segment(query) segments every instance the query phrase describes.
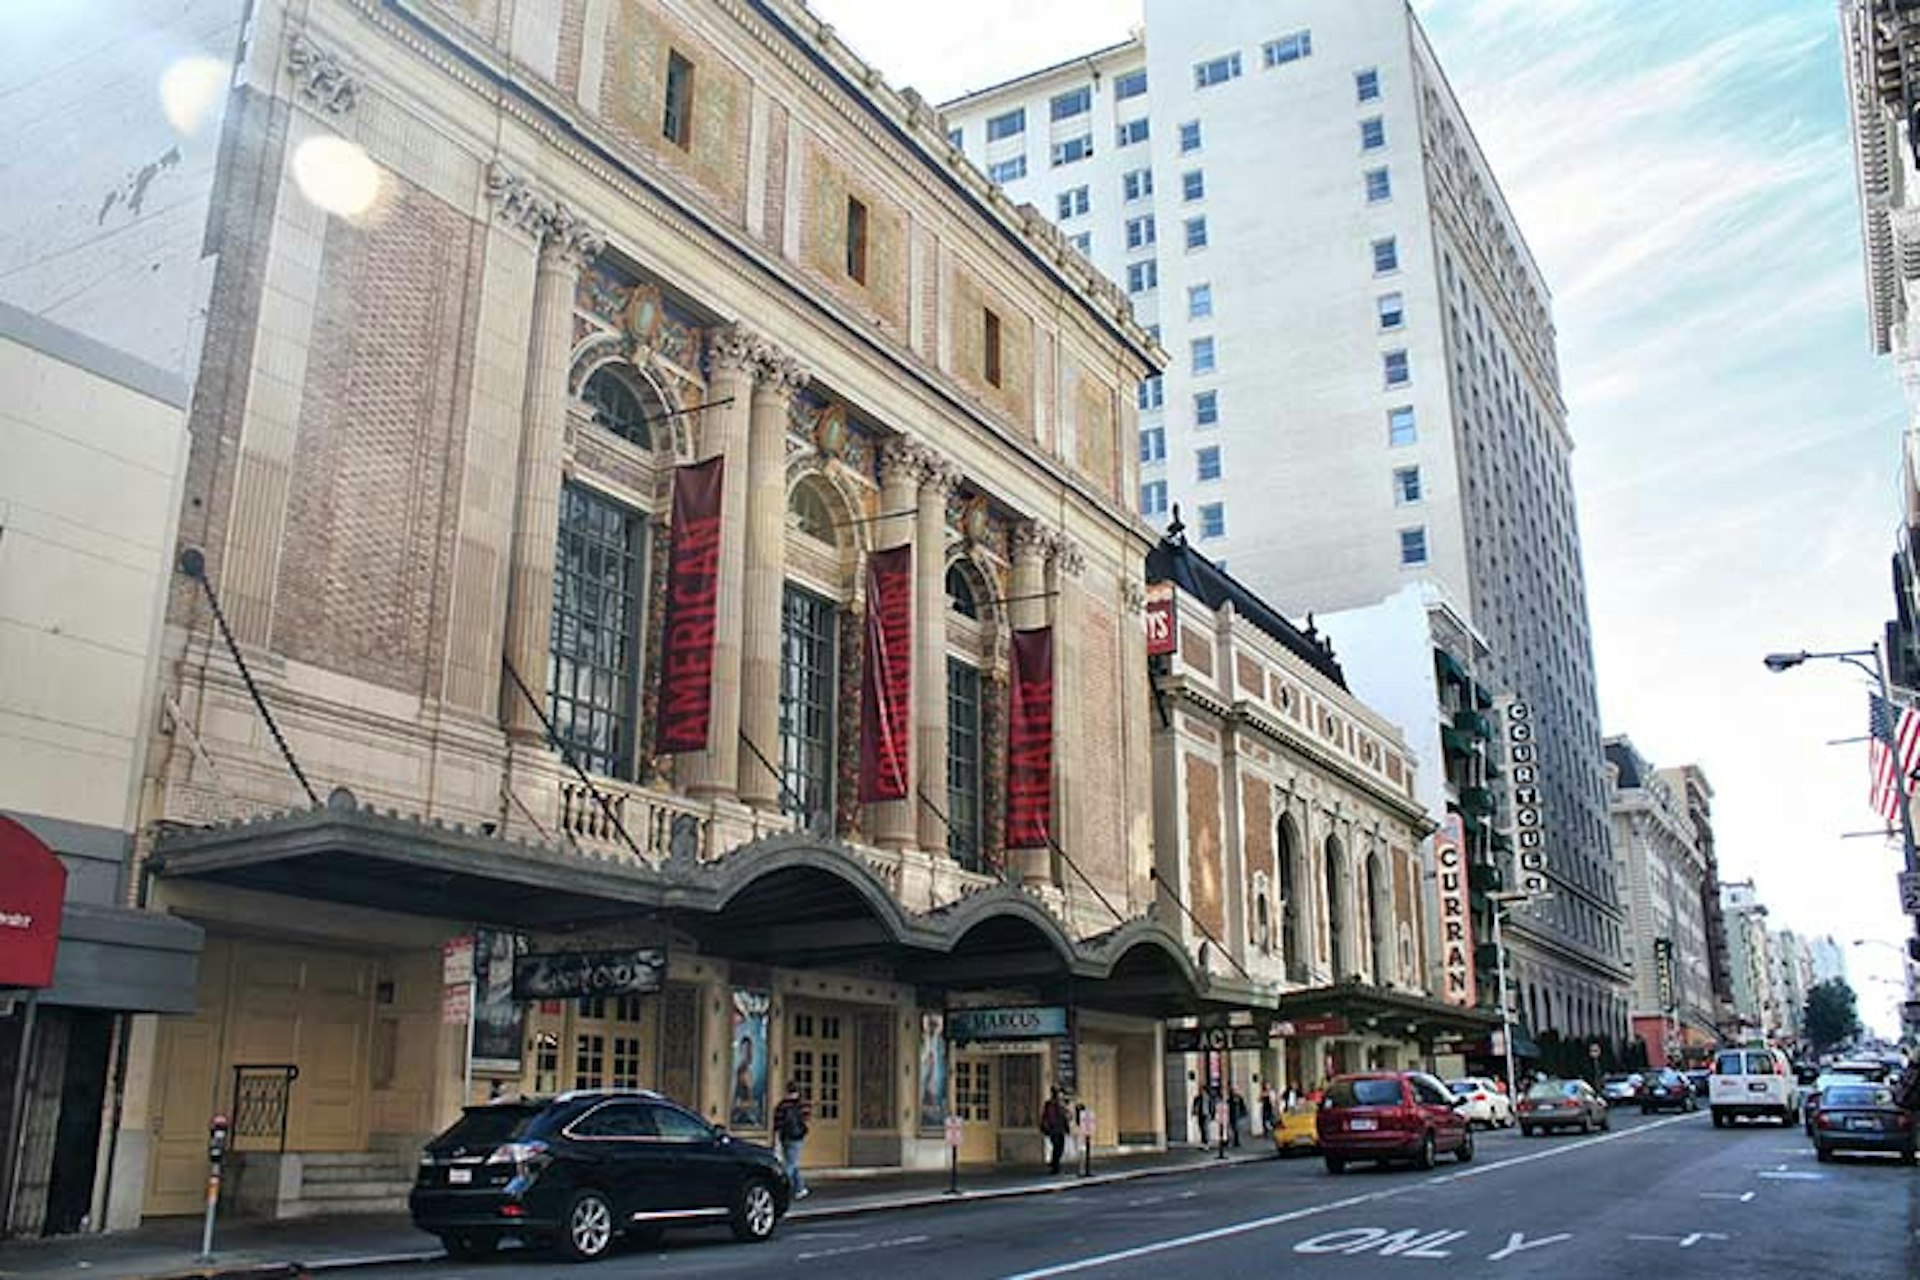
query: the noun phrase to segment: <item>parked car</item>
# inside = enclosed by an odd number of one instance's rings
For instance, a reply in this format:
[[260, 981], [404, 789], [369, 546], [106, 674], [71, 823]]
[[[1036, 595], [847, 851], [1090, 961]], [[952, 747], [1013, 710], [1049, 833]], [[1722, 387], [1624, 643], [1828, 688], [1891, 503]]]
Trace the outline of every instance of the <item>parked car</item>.
[[1511, 1127], [1515, 1122], [1513, 1102], [1492, 1079], [1468, 1077], [1447, 1082], [1450, 1091], [1458, 1101], [1458, 1107], [1471, 1124], [1477, 1124], [1487, 1127]]
[[1516, 1108], [1519, 1124], [1524, 1137], [1559, 1128], [1576, 1128], [1585, 1133], [1610, 1129], [1610, 1118], [1607, 1102], [1584, 1081], [1574, 1080], [1544, 1079], [1536, 1082], [1519, 1101]]
[[1783, 1125], [1798, 1125], [1800, 1116], [1800, 1087], [1785, 1055], [1777, 1049], [1751, 1048], [1723, 1050], [1717, 1055], [1710, 1084], [1709, 1102], [1715, 1127], [1725, 1126], [1742, 1116], [1769, 1116], [1779, 1119]]
[[1696, 1111], [1697, 1105], [1692, 1087], [1682, 1074], [1670, 1068], [1652, 1069], [1643, 1074], [1638, 1094], [1638, 1099], [1643, 1115], [1658, 1110], [1673, 1109], [1685, 1113]]
[[1610, 1105], [1633, 1101], [1637, 1096], [1643, 1075], [1636, 1073], [1611, 1073], [1602, 1078], [1600, 1092]]
[[1688, 1081], [1696, 1098], [1706, 1098], [1709, 1094], [1711, 1070], [1707, 1068], [1697, 1068], [1688, 1070], [1682, 1073]]
[[1316, 1121], [1318, 1144], [1330, 1173], [1342, 1173], [1349, 1162], [1363, 1160], [1382, 1162], [1407, 1161], [1423, 1169], [1432, 1169], [1438, 1154], [1451, 1153], [1463, 1164], [1474, 1157], [1474, 1134], [1451, 1092], [1437, 1078], [1422, 1072], [1378, 1072], [1337, 1076], [1327, 1086]]
[[552, 1242], [572, 1260], [604, 1257], [622, 1232], [656, 1233], [667, 1226], [729, 1224], [738, 1239], [756, 1241], [769, 1238], [790, 1204], [790, 1185], [779, 1160], [767, 1147], [732, 1137], [661, 1095], [649, 1092], [596, 1090], [468, 1107], [454, 1125], [426, 1145], [408, 1203], [415, 1226], [439, 1237], [452, 1257], [469, 1258], [489, 1253], [508, 1234], [535, 1243]]
[[1818, 1160], [1830, 1161], [1836, 1151], [1870, 1151], [1895, 1153], [1908, 1165], [1916, 1164], [1916, 1138], [1913, 1115], [1897, 1104], [1892, 1086], [1856, 1078], [1829, 1086], [1812, 1121], [1811, 1136]]

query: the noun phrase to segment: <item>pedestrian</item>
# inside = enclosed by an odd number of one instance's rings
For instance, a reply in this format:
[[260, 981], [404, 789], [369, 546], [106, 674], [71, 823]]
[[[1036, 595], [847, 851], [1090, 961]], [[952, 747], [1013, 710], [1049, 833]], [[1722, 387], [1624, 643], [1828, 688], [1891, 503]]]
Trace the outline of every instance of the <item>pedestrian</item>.
[[811, 1106], [801, 1095], [797, 1082], [789, 1080], [783, 1100], [777, 1105], [773, 1118], [773, 1126], [780, 1144], [784, 1166], [792, 1188], [792, 1199], [804, 1199], [809, 1193], [801, 1172], [802, 1151], [809, 1129]]
[[1054, 1087], [1042, 1109], [1038, 1128], [1047, 1141], [1049, 1173], [1059, 1174], [1069, 1126], [1067, 1111], [1058, 1087]]
[[1230, 1089], [1229, 1106], [1229, 1125], [1231, 1132], [1231, 1145], [1235, 1148], [1241, 1147], [1242, 1130], [1247, 1119], [1248, 1111], [1246, 1101], [1237, 1086]]
[[1283, 1096], [1283, 1106], [1285, 1110], [1292, 1110], [1300, 1104], [1302, 1097], [1297, 1085], [1290, 1081]]
[[1269, 1134], [1274, 1132], [1277, 1119], [1276, 1097], [1272, 1086], [1269, 1082], [1263, 1085], [1260, 1096], [1261, 1119], [1262, 1131]]
[[1197, 1125], [1199, 1143], [1203, 1147], [1209, 1145], [1209, 1126], [1213, 1113], [1213, 1106], [1209, 1089], [1203, 1087], [1197, 1090], [1191, 1109]]

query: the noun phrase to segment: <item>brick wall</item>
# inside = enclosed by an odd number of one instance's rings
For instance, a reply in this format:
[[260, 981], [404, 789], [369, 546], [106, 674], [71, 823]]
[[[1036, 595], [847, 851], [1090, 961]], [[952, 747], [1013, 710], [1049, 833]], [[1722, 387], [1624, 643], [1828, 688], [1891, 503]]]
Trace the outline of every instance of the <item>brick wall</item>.
[[[831, 151], [817, 139], [807, 139], [802, 180], [807, 196], [801, 211], [802, 264], [827, 288], [882, 322], [893, 338], [904, 343], [908, 340], [907, 315], [909, 224], [905, 208], [835, 160]], [[849, 198], [859, 199], [868, 210], [867, 282], [863, 285], [846, 272], [846, 220]]]
[[[610, 31], [602, 109], [617, 136], [690, 185], [736, 223], [744, 222], [751, 109], [751, 86], [745, 74], [708, 43], [641, 0], [618, 0]], [[693, 113], [686, 150], [662, 135], [662, 124], [669, 53], [678, 52], [693, 64]]]
[[385, 214], [365, 229], [339, 218], [329, 223], [320, 297], [307, 371], [276, 595], [274, 645], [288, 656], [396, 688], [420, 691], [427, 686], [429, 657], [445, 624], [444, 598], [455, 524], [453, 490], [460, 470], [482, 237], [466, 216], [396, 178]]
[[1189, 861], [1188, 906], [1194, 915], [1215, 937], [1224, 939], [1224, 888], [1220, 775], [1218, 765], [1196, 756], [1186, 754], [1184, 761], [1186, 776], [1187, 839]]
[[[964, 267], [955, 266], [950, 279], [948, 320], [951, 345], [951, 375], [992, 410], [1031, 438], [1034, 429], [1033, 401], [1034, 355], [1033, 325], [1030, 319]], [[1001, 385], [996, 387], [986, 381], [983, 311], [990, 307], [999, 318], [1001, 330]]]

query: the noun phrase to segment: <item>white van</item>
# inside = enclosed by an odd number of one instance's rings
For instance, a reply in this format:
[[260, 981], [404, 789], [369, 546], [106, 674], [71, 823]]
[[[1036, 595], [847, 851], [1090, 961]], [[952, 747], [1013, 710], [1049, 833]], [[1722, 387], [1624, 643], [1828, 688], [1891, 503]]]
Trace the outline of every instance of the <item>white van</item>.
[[1709, 1085], [1709, 1102], [1715, 1127], [1728, 1125], [1738, 1116], [1768, 1116], [1778, 1118], [1784, 1126], [1798, 1125], [1800, 1110], [1800, 1089], [1788, 1058], [1780, 1050], [1761, 1048], [1725, 1049], [1717, 1055]]

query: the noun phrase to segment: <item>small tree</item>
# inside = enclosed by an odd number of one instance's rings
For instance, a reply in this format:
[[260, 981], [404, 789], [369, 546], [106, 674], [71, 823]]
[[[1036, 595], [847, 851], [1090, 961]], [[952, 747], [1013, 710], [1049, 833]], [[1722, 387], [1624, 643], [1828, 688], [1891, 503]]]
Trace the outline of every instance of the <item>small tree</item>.
[[1860, 1034], [1862, 1027], [1857, 1015], [1855, 993], [1843, 979], [1831, 979], [1813, 986], [1809, 991], [1803, 1021], [1806, 1036], [1816, 1053], [1824, 1051], [1851, 1040]]

